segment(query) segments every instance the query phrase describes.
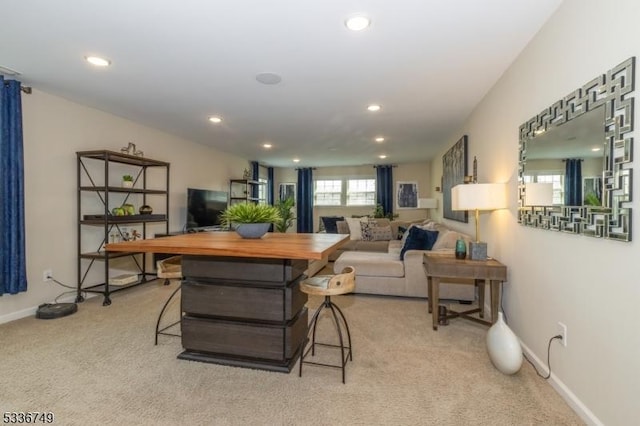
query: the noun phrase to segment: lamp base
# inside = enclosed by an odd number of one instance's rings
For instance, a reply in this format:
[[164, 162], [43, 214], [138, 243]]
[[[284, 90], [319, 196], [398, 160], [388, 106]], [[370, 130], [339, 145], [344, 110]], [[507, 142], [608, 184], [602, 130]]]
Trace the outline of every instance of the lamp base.
[[487, 243], [483, 242], [469, 242], [469, 258], [472, 260], [487, 260]]

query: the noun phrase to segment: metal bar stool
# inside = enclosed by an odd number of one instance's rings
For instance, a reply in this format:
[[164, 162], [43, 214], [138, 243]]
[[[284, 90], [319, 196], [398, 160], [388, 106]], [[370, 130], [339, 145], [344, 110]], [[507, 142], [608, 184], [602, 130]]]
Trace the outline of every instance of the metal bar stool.
[[[299, 375], [301, 378], [302, 372], [302, 365], [307, 364], [318, 365], [335, 368], [340, 368], [342, 371], [342, 382], [345, 383], [345, 367], [348, 360], [353, 360], [353, 356], [350, 331], [345, 317], [341, 309], [331, 301], [331, 296], [344, 294], [352, 292], [355, 286], [355, 270], [352, 266], [348, 266], [343, 269], [342, 274], [317, 276], [309, 278], [300, 283], [300, 290], [310, 295], [319, 295], [324, 296], [324, 300], [315, 313], [310, 322], [303, 346], [299, 368]], [[324, 308], [330, 310], [336, 327], [340, 345], [316, 342], [316, 332], [319, 315]], [[315, 356], [315, 345], [340, 348], [341, 356], [341, 360], [340, 364], [329, 364], [305, 360], [310, 351], [312, 357]], [[311, 345], [305, 351], [308, 341], [311, 333]], [[347, 339], [347, 345], [345, 345], [344, 338], [345, 331]]]
[[[164, 285], [170, 285], [170, 279], [182, 279], [181, 262], [182, 256], [174, 256], [157, 262], [157, 277], [165, 279]], [[172, 293], [163, 306], [156, 322], [155, 335], [155, 345], [158, 345], [158, 338], [159, 334], [177, 337], [181, 337], [181, 335], [172, 333], [165, 331], [180, 323], [180, 319], [160, 329], [160, 322], [168, 306], [171, 301], [181, 288], [181, 281]]]

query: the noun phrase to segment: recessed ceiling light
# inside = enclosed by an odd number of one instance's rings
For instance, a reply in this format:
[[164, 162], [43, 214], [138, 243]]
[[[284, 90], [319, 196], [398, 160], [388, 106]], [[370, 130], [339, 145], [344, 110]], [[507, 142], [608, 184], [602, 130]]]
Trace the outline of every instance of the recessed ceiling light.
[[383, 159], [387, 158], [387, 155], [381, 154], [383, 155], [379, 155], [380, 160], [381, 159]]
[[85, 57], [86, 61], [95, 66], [101, 67], [105, 67], [110, 65], [112, 63], [109, 60], [101, 57], [95, 56], [87, 56]]
[[370, 19], [364, 16], [354, 16], [349, 18], [345, 21], [345, 25], [349, 30], [354, 31], [360, 31], [366, 29], [370, 24]]
[[272, 144], [268, 143], [264, 143], [262, 146], [266, 149], [268, 149], [272, 148]]
[[301, 161], [299, 160], [301, 159], [295, 158], [294, 157], [293, 162], [297, 163]]
[[384, 142], [385, 138], [383, 137], [377, 137], [376, 136], [375, 141], [379, 143]]
[[367, 110], [372, 112], [376, 112], [381, 110], [381, 106], [377, 104], [372, 104], [367, 107]]
[[591, 151], [596, 152], [601, 150], [601, 148], [597, 147], [595, 147], [591, 149]]
[[222, 119], [220, 117], [216, 116], [211, 116], [210, 118], [209, 116], [209, 121], [216, 124], [221, 123]]

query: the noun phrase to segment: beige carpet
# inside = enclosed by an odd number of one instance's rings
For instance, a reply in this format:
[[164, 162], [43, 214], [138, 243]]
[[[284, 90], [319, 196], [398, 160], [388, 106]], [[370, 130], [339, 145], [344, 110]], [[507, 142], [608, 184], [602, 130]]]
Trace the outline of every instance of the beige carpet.
[[[407, 299], [349, 295], [335, 298], [349, 320], [354, 340], [354, 361], [348, 365], [346, 386], [341, 383], [339, 370], [305, 365], [302, 378], [298, 377], [297, 366], [291, 374], [275, 373], [180, 360], [175, 358], [181, 351], [180, 338], [161, 336], [159, 346], [153, 346], [156, 315], [175, 285], [165, 286], [158, 282], [115, 294], [111, 306], [103, 308], [101, 296], [80, 304], [78, 314], [50, 321], [27, 318], [0, 326], [0, 411], [52, 411], [59, 425], [391, 425], [570, 425], [583, 423], [554, 391], [526, 362], [519, 374], [507, 377], [496, 370], [487, 358], [484, 341], [486, 327], [458, 318], [435, 333], [431, 329], [425, 301]], [[315, 297], [309, 304], [313, 311], [321, 300]], [[175, 303], [172, 314], [177, 318], [179, 305]]]

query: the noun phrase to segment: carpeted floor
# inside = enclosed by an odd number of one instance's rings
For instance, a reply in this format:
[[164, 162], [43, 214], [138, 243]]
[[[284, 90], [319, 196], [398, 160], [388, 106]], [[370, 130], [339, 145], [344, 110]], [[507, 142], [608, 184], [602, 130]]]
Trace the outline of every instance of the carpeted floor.
[[[161, 336], [158, 347], [153, 345], [155, 321], [160, 308], [176, 285], [164, 286], [159, 281], [113, 295], [113, 305], [103, 308], [101, 296], [85, 301], [73, 316], [52, 320], [24, 319], [0, 325], [0, 411], [51, 411], [59, 425], [441, 425], [574, 425], [583, 423], [554, 390], [526, 363], [518, 374], [507, 377], [496, 370], [487, 357], [484, 341], [487, 327], [457, 318], [434, 333], [424, 300], [351, 295], [332, 298], [342, 308], [350, 323], [354, 348], [354, 361], [348, 364], [346, 384], [342, 385], [339, 370], [305, 365], [302, 378], [298, 377], [297, 364], [290, 375], [179, 360], [175, 357], [181, 352], [180, 338]], [[179, 302], [175, 302], [169, 317], [178, 318]], [[309, 303], [311, 314], [321, 300], [313, 297]]]

